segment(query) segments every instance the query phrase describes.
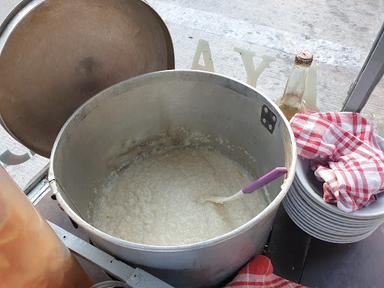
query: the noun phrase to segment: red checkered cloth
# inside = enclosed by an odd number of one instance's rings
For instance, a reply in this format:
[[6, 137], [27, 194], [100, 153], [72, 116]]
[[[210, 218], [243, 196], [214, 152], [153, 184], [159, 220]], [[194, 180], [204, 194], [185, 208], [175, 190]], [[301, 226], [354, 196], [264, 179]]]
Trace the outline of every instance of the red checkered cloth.
[[268, 257], [259, 255], [254, 258], [244, 267], [240, 271], [233, 281], [229, 283], [226, 287], [247, 288], [257, 287], [260, 288], [293, 288], [306, 287], [301, 285], [300, 285], [273, 274], [273, 268], [270, 260]]
[[346, 212], [351, 212], [364, 207], [376, 199], [376, 195], [384, 190], [384, 155], [376, 140], [373, 127], [367, 120], [358, 113], [342, 112], [330, 113], [308, 113], [298, 114], [290, 121], [296, 140], [299, 156], [312, 160], [316, 177], [323, 182], [323, 199], [330, 203], [336, 203], [338, 208]]

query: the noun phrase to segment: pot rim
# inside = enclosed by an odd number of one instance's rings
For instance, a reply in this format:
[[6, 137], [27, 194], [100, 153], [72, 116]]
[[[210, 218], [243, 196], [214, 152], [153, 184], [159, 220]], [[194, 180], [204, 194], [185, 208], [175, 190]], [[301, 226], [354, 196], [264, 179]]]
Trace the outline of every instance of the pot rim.
[[90, 235], [94, 234], [104, 240], [112, 243], [121, 247], [150, 252], [174, 252], [195, 250], [216, 245], [235, 237], [253, 227], [265, 217], [273, 212], [281, 203], [293, 181], [295, 173], [297, 156], [295, 138], [292, 130], [288, 121], [275, 103], [268, 98], [264, 97], [268, 104], [274, 107], [287, 128], [292, 147], [292, 160], [288, 169], [287, 177], [281, 186], [281, 190], [272, 202], [271, 202], [259, 213], [252, 219], [240, 226], [224, 234], [207, 240], [189, 244], [174, 245], [166, 246], [142, 244], [129, 241], [113, 236], [98, 229], [85, 220], [69, 206], [61, 193], [65, 194], [56, 179], [54, 170], [55, 154], [61, 138], [67, 127], [78, 114], [85, 110], [88, 105], [97, 98], [106, 97], [110, 97], [103, 95], [108, 91], [127, 83], [131, 83], [138, 80], [149, 79], [169, 74], [180, 73], [187, 75], [190, 74], [197, 74], [204, 77], [207, 76], [218, 84], [222, 84], [229, 81], [235, 84], [239, 84], [245, 88], [257, 92], [255, 88], [243, 82], [227, 76], [217, 73], [203, 71], [180, 69], [166, 70], [153, 72], [137, 76], [113, 85], [95, 95], [89, 99], [72, 114], [65, 123], [57, 136], [52, 149], [49, 168], [48, 178], [53, 194], [55, 194], [59, 204], [69, 217], [88, 232]]

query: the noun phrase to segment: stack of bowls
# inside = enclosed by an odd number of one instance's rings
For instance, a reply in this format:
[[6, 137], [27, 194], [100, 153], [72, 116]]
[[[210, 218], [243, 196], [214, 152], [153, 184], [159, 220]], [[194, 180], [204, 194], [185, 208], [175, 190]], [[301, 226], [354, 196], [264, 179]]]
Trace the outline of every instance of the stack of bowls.
[[[324, 241], [335, 243], [350, 243], [359, 241], [366, 238], [376, 230], [380, 225], [384, 223], [384, 193], [378, 195], [377, 201], [364, 208], [351, 213], [344, 212], [335, 205], [327, 203], [322, 199], [322, 183], [316, 179], [310, 166], [308, 160], [298, 159], [295, 178], [289, 192], [283, 202], [284, 207], [287, 213], [296, 225], [311, 236]], [[380, 140], [378, 144], [383, 144]]]

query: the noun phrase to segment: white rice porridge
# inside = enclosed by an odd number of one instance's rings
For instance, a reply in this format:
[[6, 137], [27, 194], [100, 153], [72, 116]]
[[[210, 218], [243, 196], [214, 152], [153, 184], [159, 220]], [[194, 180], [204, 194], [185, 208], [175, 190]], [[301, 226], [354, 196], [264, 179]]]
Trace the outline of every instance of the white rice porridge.
[[221, 205], [206, 202], [202, 201], [209, 196], [228, 196], [236, 192], [253, 180], [239, 164], [211, 148], [184, 147], [163, 151], [159, 151], [147, 157], [135, 160], [126, 168], [118, 173], [114, 172], [106, 178], [96, 191], [96, 200], [92, 205], [91, 222], [94, 226], [107, 233], [132, 242], [146, 244], [165, 246], [195, 243], [216, 237], [226, 233], [240, 226], [255, 217], [267, 204], [264, 190], [256, 191], [252, 194], [244, 195], [241, 199]]

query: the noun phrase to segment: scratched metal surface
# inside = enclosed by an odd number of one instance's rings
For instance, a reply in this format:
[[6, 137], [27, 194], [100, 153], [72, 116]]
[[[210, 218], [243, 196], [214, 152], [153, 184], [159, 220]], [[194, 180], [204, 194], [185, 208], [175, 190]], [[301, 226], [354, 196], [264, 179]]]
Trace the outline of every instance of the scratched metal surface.
[[[343, 287], [358, 288], [362, 287], [377, 288], [381, 287], [384, 279], [382, 271], [384, 264], [384, 254], [381, 249], [384, 238], [384, 226], [379, 227], [371, 236], [357, 243], [343, 245], [328, 243], [313, 238], [298, 228], [292, 221], [281, 206], [277, 214], [269, 242], [265, 253], [272, 259], [274, 273], [290, 280], [312, 287]], [[65, 214], [51, 197], [51, 192], [50, 190], [34, 205], [44, 218], [56, 224], [84, 240], [88, 239], [81, 227], [76, 228]], [[94, 281], [103, 281], [109, 279], [105, 273], [87, 261], [81, 260], [83, 266]]]
[[[172, 36], [175, 48], [176, 68], [191, 68], [195, 58], [195, 68], [199, 63], [214, 71], [246, 82], [248, 77], [253, 85], [259, 73], [256, 88], [265, 96], [275, 99], [281, 95], [292, 64], [293, 54], [301, 49], [309, 49], [315, 56], [318, 67], [318, 102], [321, 110], [339, 110], [345, 98], [350, 85], [356, 76], [368, 52], [382, 21], [384, 13], [384, 0], [369, 0], [365, 1], [345, 0], [318, 1], [314, 0], [277, 0], [267, 1], [237, 0], [231, 1], [207, 0], [147, 0], [162, 17], [168, 26]], [[32, 159], [20, 165], [8, 166], [7, 169], [22, 187], [43, 167], [47, 160], [35, 155]], [[380, 83], [363, 112], [377, 123], [380, 133], [384, 135], [384, 114], [380, 111], [384, 96], [384, 83]], [[26, 154], [28, 150], [20, 146], [0, 128], [0, 154], [8, 149], [15, 154]], [[0, 5], [0, 23], [11, 10], [19, 0], [1, 0]], [[207, 66], [195, 52], [200, 42], [200, 48], [209, 47], [212, 62]], [[256, 74], [250, 71], [258, 70]]]

